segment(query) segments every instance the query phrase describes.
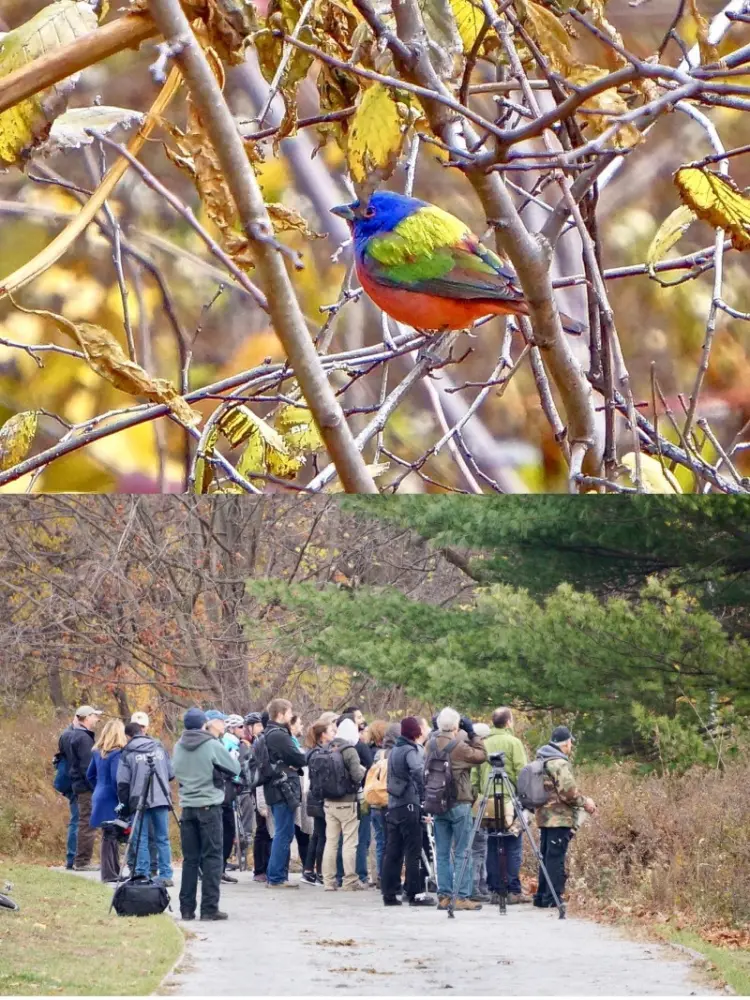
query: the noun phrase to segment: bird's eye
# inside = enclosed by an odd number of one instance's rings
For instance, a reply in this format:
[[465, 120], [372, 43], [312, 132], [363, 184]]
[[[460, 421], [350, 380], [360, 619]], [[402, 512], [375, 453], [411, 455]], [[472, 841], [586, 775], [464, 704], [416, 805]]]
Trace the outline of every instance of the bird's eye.
[[376, 213], [374, 208], [369, 207], [365, 210], [364, 215], [364, 217], [369, 219], [374, 217]]

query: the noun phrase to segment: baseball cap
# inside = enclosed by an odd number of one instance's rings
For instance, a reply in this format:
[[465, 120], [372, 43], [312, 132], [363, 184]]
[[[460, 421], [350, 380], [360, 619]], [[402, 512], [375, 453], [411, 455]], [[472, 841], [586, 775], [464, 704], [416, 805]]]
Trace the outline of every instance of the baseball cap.
[[99, 715], [103, 714], [102, 710], [96, 709], [90, 705], [81, 705], [76, 711], [76, 717], [80, 718], [84, 718], [90, 715], [94, 714]]
[[219, 720], [226, 722], [228, 717], [221, 712], [217, 710], [210, 710], [205, 713], [206, 721]]
[[207, 720], [206, 714], [199, 707], [194, 707], [187, 710], [183, 717], [183, 723], [186, 730], [197, 730], [202, 728], [205, 724]]
[[144, 727], [149, 727], [149, 717], [147, 713], [141, 711], [137, 711], [132, 713], [130, 721]]
[[232, 728], [239, 727], [244, 725], [244, 721], [242, 717], [237, 714], [231, 714], [225, 717], [225, 721], [228, 728]]
[[568, 727], [564, 726], [558, 726], [553, 730], [550, 742], [558, 744], [563, 743], [569, 740], [574, 740], [574, 737]]
[[260, 713], [252, 712], [245, 716], [244, 720], [244, 724], [248, 726], [258, 724], [262, 724], [262, 721]]

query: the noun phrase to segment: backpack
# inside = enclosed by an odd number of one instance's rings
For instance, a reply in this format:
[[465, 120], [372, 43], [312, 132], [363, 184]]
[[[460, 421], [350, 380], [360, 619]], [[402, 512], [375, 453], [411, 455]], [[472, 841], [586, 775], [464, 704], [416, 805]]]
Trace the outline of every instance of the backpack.
[[255, 740], [252, 746], [257, 773], [255, 783], [251, 788], [252, 791], [260, 785], [264, 785], [271, 781], [277, 774], [277, 770], [271, 762], [265, 734], [261, 733]]
[[384, 756], [371, 766], [366, 777], [364, 787], [364, 799], [370, 806], [384, 808], [388, 806], [387, 773], [387, 758]]
[[517, 792], [521, 805], [524, 809], [531, 810], [541, 807], [547, 803], [549, 796], [549, 792], [545, 787], [544, 778], [546, 771], [544, 760], [537, 759], [522, 768], [518, 775], [517, 784]]
[[436, 737], [432, 736], [431, 740], [430, 753], [424, 767], [424, 779], [425, 791], [424, 808], [427, 813], [434, 815], [441, 815], [448, 811], [455, 803], [455, 788], [450, 759], [450, 754], [459, 741], [455, 739], [451, 740], [442, 750], [438, 750]]
[[309, 765], [310, 788], [313, 798], [318, 800], [335, 799], [340, 799], [347, 795], [356, 793], [358, 787], [352, 780], [345, 763], [340, 749], [326, 746], [310, 756]]
[[56, 791], [63, 795], [69, 795], [72, 791], [72, 781], [70, 776], [69, 767], [67, 759], [63, 753], [57, 753], [53, 759], [53, 764], [55, 771], [53, 782], [53, 786]]
[[254, 791], [260, 783], [260, 777], [257, 757], [253, 745], [247, 747], [244, 755], [241, 761], [241, 776], [246, 789], [250, 791]]

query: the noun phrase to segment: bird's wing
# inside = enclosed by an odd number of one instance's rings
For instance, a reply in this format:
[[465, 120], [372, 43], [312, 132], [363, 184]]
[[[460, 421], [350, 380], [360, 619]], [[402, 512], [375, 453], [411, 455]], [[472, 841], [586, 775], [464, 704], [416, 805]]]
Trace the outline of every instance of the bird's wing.
[[381, 285], [460, 300], [487, 300], [522, 301], [523, 297], [514, 274], [504, 266], [498, 256], [482, 245], [465, 225], [453, 216], [434, 206], [419, 210], [398, 224], [391, 232], [369, 238], [361, 262], [371, 277]]

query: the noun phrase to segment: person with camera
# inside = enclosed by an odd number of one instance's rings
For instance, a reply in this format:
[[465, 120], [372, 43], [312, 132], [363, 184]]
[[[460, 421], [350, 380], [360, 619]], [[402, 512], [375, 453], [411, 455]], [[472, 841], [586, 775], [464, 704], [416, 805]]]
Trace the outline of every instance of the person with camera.
[[[117, 771], [118, 814], [123, 818], [134, 815], [148, 784], [148, 791], [144, 810], [136, 824], [131, 843], [138, 844], [133, 874], [137, 877], [149, 877], [151, 870], [148, 830], [152, 828], [156, 849], [158, 872], [158, 883], [164, 886], [173, 886], [168, 822], [172, 803], [168, 785], [175, 777], [169, 755], [159, 740], [145, 736], [141, 725], [131, 722], [124, 729], [128, 741], [121, 753]], [[151, 778], [152, 766], [155, 774]]]
[[296, 809], [301, 800], [300, 772], [306, 762], [304, 753], [299, 749], [290, 731], [293, 710], [291, 702], [284, 699], [273, 699], [268, 706], [269, 723], [260, 739], [264, 741], [268, 759], [269, 771], [263, 775], [263, 787], [266, 803], [273, 816], [274, 832], [266, 875], [268, 888], [299, 888], [298, 883], [289, 881], [288, 870], [290, 845], [294, 837], [294, 822]]
[[[567, 726], [558, 726], [553, 731], [549, 743], [538, 749], [536, 759], [544, 761], [544, 788], [548, 795], [547, 802], [536, 809], [536, 823], [541, 832], [540, 850], [545, 867], [559, 899], [563, 900], [566, 880], [565, 861], [570, 842], [579, 824], [580, 810], [592, 815], [597, 812], [593, 799], [584, 796], [578, 789], [570, 763], [574, 739]], [[538, 888], [533, 901], [534, 907], [549, 908], [556, 906], [546, 878], [540, 868], [538, 882]]]
[[[495, 834], [495, 821], [492, 814], [486, 815], [483, 824], [486, 840], [487, 885], [491, 895], [490, 902], [497, 903], [501, 892], [506, 895], [508, 904], [531, 903], [531, 897], [524, 894], [520, 881], [520, 875], [523, 853], [523, 832], [517, 819], [511, 811], [507, 827], [502, 834]], [[504, 768], [515, 789], [519, 772], [527, 763], [527, 754], [522, 742], [513, 733], [513, 714], [509, 707], [497, 707], [492, 716], [493, 727], [484, 739], [484, 746], [490, 758], [490, 763], [483, 764], [473, 772], [472, 778], [475, 790], [481, 794], [485, 788], [493, 756], [504, 754]], [[501, 867], [505, 867], [505, 885], [502, 885]], [[505, 864], [501, 866], [501, 851], [504, 855]]]
[[198, 708], [191, 708], [183, 716], [184, 731], [174, 748], [173, 768], [178, 782], [182, 812], [180, 826], [183, 863], [180, 902], [181, 915], [184, 920], [194, 920], [196, 915], [198, 874], [202, 871], [201, 910], [200, 919], [206, 921], [227, 920], [227, 914], [219, 910], [223, 852], [222, 819], [225, 779], [239, 774], [240, 766], [229, 754], [215, 735], [208, 731], [206, 714]]
[[[464, 865], [464, 857], [471, 848], [470, 837], [472, 826], [472, 804], [474, 796], [471, 783], [471, 769], [487, 760], [487, 752], [481, 739], [475, 735], [471, 721], [447, 706], [436, 717], [437, 730], [430, 733], [425, 746], [425, 771], [440, 775], [440, 768], [434, 765], [445, 761], [449, 761], [452, 786], [446, 789], [445, 809], [433, 813], [435, 844], [436, 842], [439, 908], [448, 909], [453, 889], [454, 878], [464, 869], [463, 883], [456, 888], [456, 910], [481, 910], [481, 903], [471, 900], [473, 879], [471, 864]], [[429, 793], [425, 802], [427, 812], [431, 811]]]
[[434, 898], [422, 894], [424, 887], [421, 876], [422, 820], [422, 803], [424, 796], [424, 755], [422, 746], [427, 732], [420, 719], [410, 716], [400, 722], [400, 735], [388, 756], [387, 777], [388, 804], [386, 816], [386, 842], [381, 875], [381, 888], [384, 906], [403, 905], [398, 894], [402, 892], [401, 883], [402, 869], [405, 865], [405, 882], [403, 890], [410, 906], [435, 906]]
[[95, 737], [95, 728], [103, 713], [89, 705], [83, 705], [77, 709], [72, 724], [64, 730], [59, 739], [57, 759], [65, 758], [71, 790], [65, 793], [70, 805], [70, 820], [68, 830], [66, 868], [78, 871], [98, 871], [100, 866], [92, 863], [96, 832], [91, 823], [93, 789], [86, 776], [92, 754]]

